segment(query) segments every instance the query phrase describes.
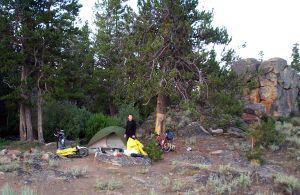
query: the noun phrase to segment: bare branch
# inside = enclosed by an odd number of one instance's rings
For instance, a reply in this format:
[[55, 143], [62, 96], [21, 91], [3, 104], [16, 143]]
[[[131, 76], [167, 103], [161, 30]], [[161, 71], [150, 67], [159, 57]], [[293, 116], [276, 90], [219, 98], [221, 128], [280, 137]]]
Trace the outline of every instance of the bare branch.
[[2, 82], [8, 86], [8, 87], [12, 89], [13, 88], [15, 88], [15, 86], [9, 84], [9, 83], [4, 77], [2, 81]]

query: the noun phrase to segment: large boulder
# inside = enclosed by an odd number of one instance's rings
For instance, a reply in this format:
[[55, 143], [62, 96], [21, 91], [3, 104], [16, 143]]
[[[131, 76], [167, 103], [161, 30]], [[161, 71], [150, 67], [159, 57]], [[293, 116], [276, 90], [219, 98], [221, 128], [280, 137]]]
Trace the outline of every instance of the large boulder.
[[211, 136], [211, 135], [203, 126], [202, 127], [200, 123], [196, 122], [193, 122], [189, 124], [185, 127], [178, 130], [178, 135], [182, 137], [186, 137], [199, 136]]
[[251, 72], [257, 72], [258, 68], [260, 64], [261, 63], [257, 60], [253, 58], [248, 58], [246, 59], [241, 59], [238, 61], [232, 64], [232, 69], [239, 75], [246, 74], [244, 73]]
[[[270, 116], [288, 116], [292, 112], [299, 112], [297, 99], [300, 86], [300, 77], [294, 69], [287, 65], [287, 61], [281, 58], [272, 58], [266, 61], [262, 62], [255, 61], [252, 57], [251, 59], [240, 60], [232, 65], [232, 69], [239, 75], [248, 71], [250, 71], [257, 74], [256, 78], [250, 78], [258, 81], [257, 87], [250, 92], [244, 93], [246, 97], [245, 99], [254, 104], [263, 104], [265, 108], [264, 112], [257, 110], [253, 113], [254, 110], [247, 105], [244, 110], [244, 115], [243, 117], [250, 121], [256, 120], [256, 117], [261, 117], [261, 113], [265, 113]], [[245, 79], [249, 79], [248, 75]], [[254, 106], [250, 104], [252, 108]], [[259, 111], [259, 114], [255, 113]]]
[[251, 104], [246, 104], [244, 107], [243, 112], [246, 113], [254, 115], [259, 117], [263, 116], [266, 112], [266, 109], [264, 104], [260, 103], [249, 103]]
[[153, 134], [155, 127], [155, 114], [150, 115], [145, 121], [144, 121], [142, 125], [137, 128], [137, 136], [139, 137], [143, 137], [151, 135], [152, 132]]

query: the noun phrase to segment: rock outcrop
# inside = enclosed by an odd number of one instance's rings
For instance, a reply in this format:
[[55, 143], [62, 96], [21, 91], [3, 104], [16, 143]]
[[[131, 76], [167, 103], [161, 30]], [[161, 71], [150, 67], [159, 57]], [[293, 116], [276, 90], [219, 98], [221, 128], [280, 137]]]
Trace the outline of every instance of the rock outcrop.
[[[245, 90], [245, 95], [246, 99], [250, 102], [252, 107], [256, 107], [263, 112], [264, 108], [260, 105], [264, 105], [266, 114], [274, 117], [283, 116], [288, 116], [292, 112], [299, 112], [298, 104], [297, 99], [300, 87], [300, 75], [298, 75], [296, 70], [293, 69], [288, 65], [286, 60], [279, 58], [272, 58], [266, 61], [260, 62], [252, 58], [241, 60], [232, 65], [232, 69], [239, 75], [244, 75], [249, 80], [256, 80], [257, 82], [256, 88], [250, 91]], [[249, 115], [254, 116], [261, 113], [253, 113], [245, 112], [249, 119]]]

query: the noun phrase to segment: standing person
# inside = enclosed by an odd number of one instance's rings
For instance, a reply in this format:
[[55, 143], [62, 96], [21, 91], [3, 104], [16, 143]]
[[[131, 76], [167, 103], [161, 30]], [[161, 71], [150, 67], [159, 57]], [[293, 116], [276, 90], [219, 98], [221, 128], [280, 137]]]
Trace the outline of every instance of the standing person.
[[56, 146], [57, 144], [57, 150], [59, 147], [59, 128], [55, 128], [55, 131], [54, 136], [57, 137]]
[[128, 115], [128, 120], [126, 126], [126, 132], [125, 130], [124, 138], [126, 138], [128, 140], [129, 137], [134, 138], [136, 138], [136, 123], [134, 119], [133, 120], [133, 115], [131, 114]]

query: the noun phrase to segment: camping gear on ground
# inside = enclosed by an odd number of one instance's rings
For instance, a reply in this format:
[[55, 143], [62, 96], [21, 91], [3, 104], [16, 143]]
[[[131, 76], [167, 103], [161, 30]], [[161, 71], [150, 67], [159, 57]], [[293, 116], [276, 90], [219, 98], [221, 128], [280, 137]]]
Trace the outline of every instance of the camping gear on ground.
[[172, 131], [168, 130], [166, 131], [167, 137], [168, 140], [173, 140], [174, 136], [174, 133]]
[[169, 131], [169, 139], [168, 137], [168, 133], [163, 133], [159, 135], [157, 135], [156, 140], [160, 147], [164, 152], [168, 152], [173, 151], [175, 150], [175, 146], [176, 145], [172, 144], [173, 136], [173, 132]]
[[66, 148], [65, 143], [65, 139], [64, 130], [60, 130], [57, 134], [54, 134], [55, 137], [57, 137], [57, 147], [58, 149], [62, 149]]
[[77, 158], [84, 157], [89, 155], [89, 151], [88, 148], [79, 146], [74, 147], [62, 149], [57, 149], [56, 154], [70, 158]]
[[94, 153], [98, 152], [99, 148], [101, 151], [99, 152], [109, 152], [112, 150], [121, 150], [123, 151], [126, 147], [126, 141], [124, 137], [125, 129], [121, 127], [115, 126], [109, 126], [98, 131], [91, 139], [88, 144], [89, 149], [90, 153]]
[[138, 153], [142, 154], [143, 156], [147, 156], [147, 153], [143, 150], [144, 146], [143, 145], [139, 140], [131, 138], [129, 138], [127, 142], [127, 152], [131, 154], [133, 153], [137, 154]]
[[129, 156], [134, 157], [144, 157], [142, 154], [138, 153], [131, 153], [131, 155]]

